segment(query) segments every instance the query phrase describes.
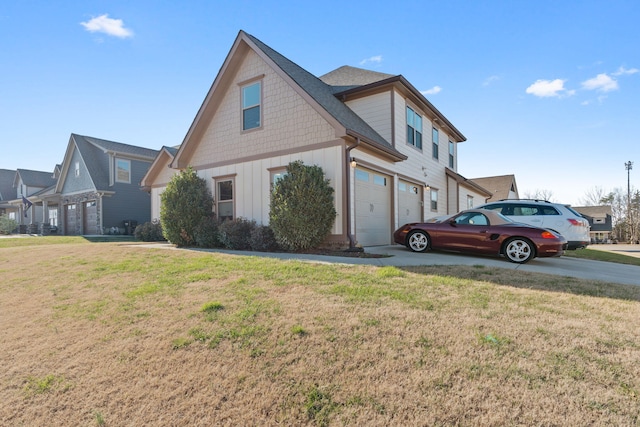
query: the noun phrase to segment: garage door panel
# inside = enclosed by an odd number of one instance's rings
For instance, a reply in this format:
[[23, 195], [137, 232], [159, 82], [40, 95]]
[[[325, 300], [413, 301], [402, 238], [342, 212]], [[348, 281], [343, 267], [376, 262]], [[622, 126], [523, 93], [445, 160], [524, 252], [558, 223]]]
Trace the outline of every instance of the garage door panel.
[[356, 238], [361, 245], [366, 246], [383, 245], [390, 244], [391, 228], [390, 222], [391, 204], [390, 177], [373, 171], [356, 168], [355, 205]]

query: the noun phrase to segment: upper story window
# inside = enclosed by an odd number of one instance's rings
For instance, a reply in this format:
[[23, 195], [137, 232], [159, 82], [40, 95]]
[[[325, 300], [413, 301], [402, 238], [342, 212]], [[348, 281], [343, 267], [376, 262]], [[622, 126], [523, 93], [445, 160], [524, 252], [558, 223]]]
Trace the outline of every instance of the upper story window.
[[80, 164], [77, 160], [75, 163], [75, 168], [74, 173], [77, 178], [80, 174]]
[[451, 141], [449, 141], [449, 166], [451, 169], [455, 169], [454, 164], [455, 166], [455, 159], [454, 155], [455, 149], [454, 143]]
[[422, 117], [418, 114], [411, 108], [407, 106], [407, 143], [414, 146], [419, 149], [422, 149], [422, 134], [423, 130], [422, 125]]
[[467, 195], [467, 209], [472, 209], [474, 206], [474, 200], [473, 196]]
[[435, 159], [439, 159], [439, 131], [435, 127], [433, 128], [432, 129], [432, 146], [433, 158]]
[[261, 82], [256, 82], [243, 87], [242, 88], [242, 130], [248, 130], [261, 127]]
[[131, 164], [130, 160], [121, 159], [115, 158], [115, 171], [116, 169], [115, 177], [116, 182], [127, 183], [131, 183]]

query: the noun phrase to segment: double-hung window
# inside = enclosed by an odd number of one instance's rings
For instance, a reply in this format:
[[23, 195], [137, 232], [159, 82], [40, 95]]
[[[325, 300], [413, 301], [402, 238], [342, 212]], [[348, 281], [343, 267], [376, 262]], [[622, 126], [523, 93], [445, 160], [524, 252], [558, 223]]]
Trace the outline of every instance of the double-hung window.
[[217, 191], [217, 197], [216, 201], [217, 205], [217, 216], [220, 221], [229, 220], [233, 220], [234, 216], [234, 203], [233, 180], [223, 180], [217, 181], [216, 189]]
[[436, 127], [432, 128], [432, 153], [433, 159], [439, 159], [439, 131], [435, 128]]
[[422, 117], [411, 108], [407, 106], [407, 143], [414, 146], [419, 149], [422, 149]]
[[434, 189], [430, 189], [430, 205], [431, 211], [437, 212], [438, 208], [438, 191]]
[[131, 161], [129, 160], [115, 158], [115, 170], [116, 168], [115, 178], [116, 182], [125, 183], [131, 183]]
[[248, 130], [261, 127], [261, 82], [256, 82], [242, 87], [242, 130]]

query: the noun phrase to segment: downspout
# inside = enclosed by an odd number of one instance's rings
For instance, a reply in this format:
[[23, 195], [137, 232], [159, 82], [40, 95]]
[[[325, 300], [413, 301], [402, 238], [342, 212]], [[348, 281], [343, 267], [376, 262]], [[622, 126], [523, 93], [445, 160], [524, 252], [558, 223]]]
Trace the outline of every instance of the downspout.
[[351, 232], [351, 187], [350, 170], [351, 156], [349, 152], [360, 145], [360, 138], [356, 136], [356, 140], [355, 144], [346, 148], [345, 174], [346, 180], [346, 218], [347, 236], [349, 240], [349, 250], [355, 249], [355, 242], [353, 236]]

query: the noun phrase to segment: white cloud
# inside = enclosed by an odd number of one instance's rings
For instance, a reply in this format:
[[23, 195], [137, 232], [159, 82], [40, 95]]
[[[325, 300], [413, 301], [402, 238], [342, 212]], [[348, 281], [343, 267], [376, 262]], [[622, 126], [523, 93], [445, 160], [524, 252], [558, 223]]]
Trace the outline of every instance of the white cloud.
[[575, 92], [572, 90], [568, 90], [564, 88], [565, 80], [559, 79], [553, 80], [538, 80], [531, 85], [526, 89], [526, 93], [529, 94], [540, 97], [560, 97], [564, 95], [573, 95]]
[[615, 72], [611, 74], [615, 76], [625, 75], [629, 75], [638, 73], [640, 70], [636, 68], [626, 69], [627, 68], [621, 66], [621, 67]]
[[500, 80], [500, 77], [496, 75], [492, 75], [486, 79], [485, 80], [482, 84], [482, 86], [488, 86], [497, 81]]
[[607, 92], [615, 90], [619, 88], [617, 81], [605, 73], [601, 73], [603, 74], [598, 74], [595, 78], [589, 79], [583, 82], [582, 83], [582, 87], [587, 90], [596, 90], [602, 92]]
[[423, 91], [420, 92], [424, 95], [429, 95], [436, 94], [442, 91], [442, 88], [439, 86], [434, 86], [433, 88]]
[[86, 22], [81, 22], [81, 25], [84, 26], [86, 30], [92, 33], [97, 32], [120, 38], [127, 38], [133, 36], [133, 31], [125, 27], [123, 21], [120, 19], [113, 19], [108, 17], [108, 13], [94, 18]]
[[379, 64], [381, 63], [383, 59], [382, 55], [376, 55], [378, 56], [373, 56], [364, 60], [360, 61], [360, 65], [365, 65], [373, 63], [374, 64]]

